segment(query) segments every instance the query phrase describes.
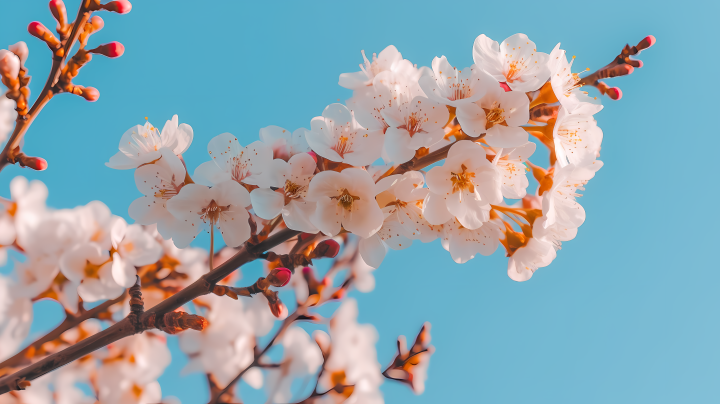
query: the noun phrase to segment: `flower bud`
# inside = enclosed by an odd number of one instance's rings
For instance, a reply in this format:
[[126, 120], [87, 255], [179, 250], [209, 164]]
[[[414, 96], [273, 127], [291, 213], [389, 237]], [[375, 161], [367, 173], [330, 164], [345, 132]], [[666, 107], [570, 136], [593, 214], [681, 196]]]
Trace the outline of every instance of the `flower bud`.
[[652, 46], [656, 43], [656, 39], [653, 35], [649, 35], [639, 42], [637, 46], [635, 47], [639, 50], [642, 50], [648, 48]]
[[20, 165], [20, 166], [24, 167], [28, 167], [35, 170], [39, 171], [43, 171], [48, 168], [48, 164], [45, 159], [38, 157], [31, 157], [21, 153], [16, 156], [16, 159]]
[[316, 153], [312, 151], [306, 153], [308, 154], [312, 157], [316, 164], [318, 160], [318, 158]]
[[41, 23], [36, 21], [32, 22], [28, 25], [28, 32], [32, 35], [42, 40], [47, 43], [50, 48], [55, 49], [59, 48], [60, 44], [59, 40]]
[[332, 239], [328, 239], [323, 241], [316, 246], [313, 254], [317, 257], [323, 257], [332, 258], [336, 257], [340, 250], [340, 246], [338, 242]]
[[620, 88], [616, 87], [612, 87], [607, 90], [606, 93], [610, 98], [614, 100], [618, 100], [622, 98], [622, 92]]
[[18, 77], [20, 68], [20, 60], [18, 56], [12, 52], [4, 49], [0, 49], [0, 75], [7, 78], [14, 79]]
[[115, 12], [121, 14], [125, 14], [130, 12], [132, 8], [132, 4], [127, 0], [118, 0], [116, 1], [112, 1], [106, 4], [102, 5], [103, 9], [108, 11]]
[[120, 43], [116, 41], [101, 45], [89, 51], [91, 53], [100, 54], [112, 58], [120, 57], [124, 52], [124, 46]]
[[[269, 306], [271, 311], [274, 316], [280, 319], [285, 319], [283, 318], [288, 316], [287, 315], [288, 310], [287, 309], [283, 303], [279, 299], [273, 302], [268, 301]], [[284, 313], [284, 317], [283, 316]]]
[[50, 0], [49, 5], [50, 10], [53, 15], [58, 22], [60, 27], [64, 27], [67, 23], [67, 11], [65, 5], [62, 0]]
[[500, 82], [499, 84], [502, 89], [506, 92], [512, 91], [511, 90], [508, 84], [504, 82]]
[[292, 272], [288, 268], [278, 267], [279, 268], [274, 268], [266, 278], [272, 286], [278, 287], [282, 287], [286, 285], [291, 280]]
[[104, 27], [104, 21], [100, 16], [94, 15], [90, 20], [90, 22], [93, 28], [93, 32], [96, 32], [100, 30]]
[[24, 64], [28, 57], [29, 53], [28, 47], [24, 41], [19, 41], [19, 42], [15, 44], [10, 46], [8, 49], [19, 57], [21, 64]]
[[82, 89], [81, 88], [81, 93], [79, 95], [87, 100], [87, 101], [94, 102], [98, 100], [100, 95], [98, 90], [92, 87], [87, 87]]

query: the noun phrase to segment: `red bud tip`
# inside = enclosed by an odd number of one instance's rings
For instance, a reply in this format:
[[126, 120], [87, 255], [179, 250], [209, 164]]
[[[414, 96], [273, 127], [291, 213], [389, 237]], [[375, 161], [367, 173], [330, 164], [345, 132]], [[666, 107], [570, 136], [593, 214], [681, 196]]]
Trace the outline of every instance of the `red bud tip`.
[[103, 4], [103, 8], [108, 11], [115, 12], [121, 14], [125, 14], [130, 12], [132, 8], [132, 4], [127, 0], [118, 0], [116, 1], [112, 1], [104, 5]]
[[312, 268], [308, 267], [304, 267], [302, 270], [303, 274], [307, 274], [312, 273]]
[[89, 52], [103, 55], [111, 58], [115, 58], [121, 56], [124, 52], [124, 46], [120, 43], [115, 41], [110, 43], [101, 45], [96, 48], [89, 51]]
[[92, 87], [87, 87], [82, 90], [82, 92], [81, 96], [87, 100], [87, 101], [94, 102], [98, 100], [100, 95], [98, 90]]
[[640, 60], [635, 61], [638, 63], [637, 69], [638, 68], [642, 68], [643, 66], [643, 62]]
[[36, 168], [35, 169], [39, 171], [43, 171], [48, 168], [48, 164], [46, 160], [42, 158], [37, 158], [36, 164]]
[[648, 48], [652, 46], [656, 43], [656, 39], [653, 35], [649, 35], [639, 42], [637, 46], [636, 47], [640, 50], [642, 50]]
[[65, 25], [67, 18], [67, 14], [65, 5], [62, 0], [50, 0], [49, 5], [50, 10], [53, 15], [58, 22]]
[[32, 35], [34, 36], [42, 39], [43, 34], [48, 31], [47, 29], [42, 23], [35, 21], [36, 22], [31, 22], [28, 26], [28, 32]]
[[501, 88], [503, 88], [505, 92], [507, 92], [511, 91], [511, 90], [508, 84], [504, 82], [500, 82], [499, 84]]
[[278, 287], [282, 287], [288, 284], [292, 276], [292, 272], [287, 268], [282, 267], [278, 267], [273, 269], [270, 273], [267, 278], [273, 286]]
[[614, 100], [618, 100], [622, 98], [622, 92], [620, 88], [616, 87], [613, 87], [608, 89], [606, 93], [610, 98]]
[[340, 246], [338, 242], [332, 239], [328, 239], [318, 244], [314, 251], [317, 257], [318, 256], [332, 258], [336, 257], [340, 250]]
[[316, 164], [318, 160], [317, 155], [315, 152], [311, 151], [309, 152], [307, 152], [313, 159], [315, 162]]
[[623, 66], [627, 69], [627, 74], [629, 74], [633, 73], [634, 69], [634, 67], [628, 64], [624, 64]]

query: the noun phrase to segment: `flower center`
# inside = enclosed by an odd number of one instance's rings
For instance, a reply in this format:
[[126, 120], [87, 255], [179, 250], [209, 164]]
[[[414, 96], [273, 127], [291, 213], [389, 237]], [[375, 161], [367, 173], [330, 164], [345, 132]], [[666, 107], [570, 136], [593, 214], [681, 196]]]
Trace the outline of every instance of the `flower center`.
[[508, 69], [505, 75], [507, 82], [510, 83], [518, 79], [526, 68], [524, 61], [520, 60], [521, 61], [513, 61], [509, 63]]
[[460, 173], [455, 173], [451, 172], [451, 178], [453, 190], [453, 193], [464, 190], [474, 194], [474, 185], [471, 179], [475, 177], [475, 172], [468, 172], [466, 166], [462, 163]]
[[222, 206], [218, 205], [214, 199], [210, 201], [207, 207], [203, 208], [200, 213], [201, 219], [205, 222], [209, 220], [212, 225], [217, 223], [222, 212], [228, 211], [230, 206]]
[[461, 81], [450, 86], [450, 96], [447, 98], [452, 101], [457, 100], [468, 98], [472, 95], [472, 88], [463, 81], [465, 80], [461, 80]]
[[86, 267], [85, 265], [84, 271], [85, 277], [90, 278], [99, 278], [98, 274], [100, 269], [102, 265], [91, 264], [93, 263], [86, 261]]
[[239, 156], [233, 157], [232, 162], [231, 161], [232, 166], [230, 174], [232, 179], [237, 182], [240, 183], [247, 177], [251, 175], [250, 168], [247, 163], [242, 161], [242, 155], [244, 154], [244, 150]]
[[331, 197], [331, 199], [338, 199], [338, 205], [342, 207], [347, 210], [351, 210], [355, 200], [361, 199], [357, 196], [351, 195], [347, 189], [343, 188], [340, 195]]
[[290, 198], [298, 198], [300, 193], [304, 188], [304, 186], [299, 185], [290, 181], [291, 180], [286, 180], [284, 187], [285, 193], [286, 196]]
[[344, 136], [340, 136], [336, 144], [332, 149], [337, 152], [343, 159], [345, 154], [352, 152], [352, 142], [349, 142], [349, 137]]
[[504, 109], [500, 107], [500, 102], [494, 101], [490, 108], [483, 108], [486, 114], [486, 129], [488, 129], [495, 125], [502, 125], [507, 126], [507, 123], [505, 122]]
[[419, 133], [427, 133], [427, 131], [423, 130], [422, 127], [423, 120], [418, 118], [417, 113], [413, 111], [410, 116], [406, 118], [406, 122], [404, 125], [398, 126], [398, 129], [404, 129], [408, 131], [411, 138], [414, 134]]

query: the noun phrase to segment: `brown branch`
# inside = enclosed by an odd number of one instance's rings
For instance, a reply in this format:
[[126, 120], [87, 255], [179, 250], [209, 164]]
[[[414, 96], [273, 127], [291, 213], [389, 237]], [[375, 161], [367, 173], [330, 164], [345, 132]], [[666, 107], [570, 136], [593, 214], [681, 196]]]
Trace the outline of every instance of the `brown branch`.
[[94, 318], [103, 313], [111, 306], [124, 300], [126, 295], [124, 292], [120, 297], [103, 303], [90, 310], [80, 313], [77, 315], [68, 314], [64, 321], [54, 329], [47, 334], [35, 341], [15, 355], [0, 363], [0, 369], [11, 367], [15, 367], [29, 363], [29, 358], [27, 356], [28, 351], [38, 349], [47, 342], [52, 341], [59, 337], [66, 331], [79, 325], [87, 319]]
[[24, 136], [38, 114], [54, 95], [53, 87], [57, 84], [62, 68], [70, 50], [77, 40], [81, 32], [81, 29], [88, 20], [91, 13], [87, 8], [88, 1], [83, 1], [79, 8], [77, 17], [73, 25], [71, 35], [66, 39], [64, 43], [62, 56], [53, 56], [52, 66], [46, 82], [43, 89], [31, 108], [27, 115], [22, 115], [18, 114], [14, 131], [0, 154], [0, 172], [9, 164], [15, 164], [15, 153], [19, 150], [19, 146]]
[[160, 329], [163, 325], [162, 320], [166, 314], [172, 312], [196, 298], [211, 292], [215, 284], [233, 272], [241, 266], [256, 259], [259, 254], [299, 234], [299, 232], [287, 229], [283, 229], [257, 245], [244, 247], [234, 256], [181, 291], [146, 311], [138, 319], [132, 314], [109, 328], [98, 333], [74, 345], [45, 358], [13, 374], [0, 378], [0, 395], [16, 389], [18, 380], [24, 380], [31, 381], [58, 368], [87, 355], [109, 344], [121, 339], [149, 329], [151, 324]]

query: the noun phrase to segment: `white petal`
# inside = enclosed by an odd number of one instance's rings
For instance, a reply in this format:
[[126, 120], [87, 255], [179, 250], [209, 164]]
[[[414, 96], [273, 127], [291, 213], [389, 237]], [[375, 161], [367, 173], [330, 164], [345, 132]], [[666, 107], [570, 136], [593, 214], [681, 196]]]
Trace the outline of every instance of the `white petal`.
[[387, 252], [387, 248], [383, 243], [378, 235], [375, 234], [367, 238], [361, 239], [359, 245], [359, 251], [362, 258], [368, 265], [374, 268], [379, 268]]
[[264, 188], [257, 188], [250, 193], [253, 208], [256, 214], [260, 217], [267, 220], [273, 219], [275, 217], [280, 214], [284, 206], [284, 196], [279, 192]]

